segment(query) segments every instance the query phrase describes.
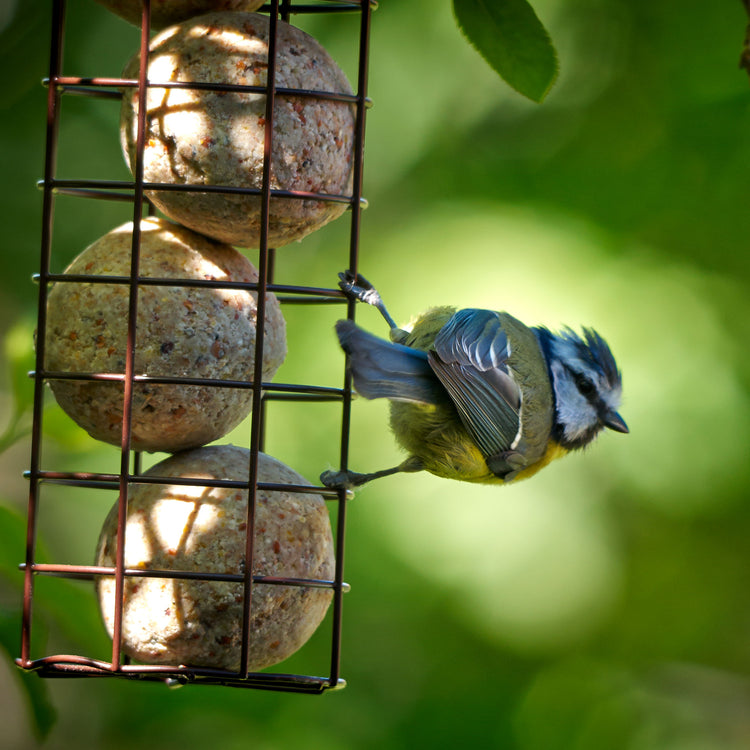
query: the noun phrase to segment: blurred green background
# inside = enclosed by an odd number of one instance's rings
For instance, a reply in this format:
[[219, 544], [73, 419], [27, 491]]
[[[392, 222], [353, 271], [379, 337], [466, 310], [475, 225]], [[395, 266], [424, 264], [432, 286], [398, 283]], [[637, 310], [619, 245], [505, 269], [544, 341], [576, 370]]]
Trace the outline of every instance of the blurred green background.
[[[739, 1], [717, 4], [643, 0], [541, 0], [533, 4], [554, 38], [560, 57], [560, 79], [543, 105], [532, 104], [506, 88], [458, 33], [447, 0], [382, 1], [373, 18], [366, 159], [360, 270], [378, 286], [395, 318], [403, 322], [432, 303], [505, 309], [530, 324], [594, 326], [609, 340], [623, 371], [627, 436], [606, 433], [590, 450], [552, 465], [531, 481], [506, 488], [469, 486], [424, 475], [395, 476], [363, 488], [349, 505], [342, 666], [347, 689], [317, 697], [195, 686], [172, 691], [160, 685], [108, 680], [42, 680], [20, 674], [8, 653], [0, 662], [0, 746], [12, 750], [37, 746], [26, 690], [44, 690], [57, 716], [45, 748], [177, 748], [207, 744], [224, 749], [474, 747], [553, 750], [737, 750], [750, 747], [750, 476], [749, 329], [750, 315], [750, 80], [737, 64], [748, 19]], [[0, 396], [4, 452], [0, 456], [0, 622], [4, 644], [18, 642], [26, 493], [29, 439], [5, 445], [28, 427], [28, 415], [15, 419], [14, 393], [29, 401], [32, 383], [18, 374], [31, 366], [40, 229], [46, 94], [40, 82], [47, 70], [50, 3], [2, 0], [0, 14], [3, 272], [0, 278], [0, 330], [4, 343]], [[62, 106], [59, 177], [128, 179], [118, 140], [118, 106], [111, 102], [66, 96]], [[270, 405], [267, 450], [311, 479], [337, 460], [339, 413], [334, 405]], [[89, 587], [44, 579], [38, 593], [40, 653], [87, 653], [106, 659], [109, 647]], [[64, 73], [116, 77], [137, 46], [138, 32], [90, 0], [70, 0]], [[39, 530], [46, 559], [88, 564], [112, 493], [57, 488], [44, 491]], [[276, 380], [340, 386], [343, 362], [331, 329], [341, 307], [286, 307], [290, 354]], [[278, 281], [330, 286], [348, 261], [348, 216], [278, 254]], [[60, 197], [56, 206], [52, 270], [60, 270], [91, 241], [130, 218], [129, 205]], [[45, 418], [44, 468], [117, 471], [118, 450], [94, 443], [50, 402]], [[364, 471], [391, 465], [401, 458], [389, 435], [385, 403], [355, 402], [350, 465]], [[328, 16], [295, 20], [319, 39], [355, 80], [357, 18]], [[326, 627], [281, 669], [328, 674]], [[373, 332], [385, 332], [376, 310], [360, 309], [357, 320]], [[245, 423], [224, 441], [246, 444], [250, 430]]]

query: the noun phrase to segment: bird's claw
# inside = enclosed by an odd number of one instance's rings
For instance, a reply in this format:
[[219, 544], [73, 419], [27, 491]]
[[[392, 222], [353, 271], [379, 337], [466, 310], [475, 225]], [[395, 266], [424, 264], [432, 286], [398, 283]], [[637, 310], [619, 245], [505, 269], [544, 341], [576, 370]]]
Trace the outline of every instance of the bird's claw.
[[360, 274], [353, 275], [349, 272], [343, 272], [338, 274], [339, 278], [339, 287], [349, 298], [376, 306], [380, 301], [380, 295], [370, 282]]
[[340, 489], [351, 490], [356, 486], [356, 478], [361, 476], [353, 472], [347, 471], [342, 471], [326, 470], [320, 476], [320, 480], [323, 485], [330, 489]]
[[527, 463], [526, 459], [523, 454], [515, 450], [508, 450], [487, 458], [486, 462], [491, 471], [497, 476], [505, 481], [510, 481], [522, 470], [526, 467]]
[[350, 271], [339, 273], [339, 287], [350, 300], [359, 301], [372, 306], [379, 310], [391, 329], [393, 329], [397, 327], [395, 322], [388, 312], [379, 294], [372, 284], [365, 278], [359, 274], [354, 275]]

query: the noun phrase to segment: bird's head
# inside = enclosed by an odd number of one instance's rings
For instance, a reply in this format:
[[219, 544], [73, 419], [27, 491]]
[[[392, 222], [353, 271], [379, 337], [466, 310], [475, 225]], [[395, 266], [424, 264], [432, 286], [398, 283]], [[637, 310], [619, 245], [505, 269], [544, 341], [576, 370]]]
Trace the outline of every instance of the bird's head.
[[556, 335], [545, 328], [537, 328], [536, 332], [547, 360], [555, 398], [555, 417], [553, 435], [562, 446], [570, 450], [585, 447], [604, 427], [624, 434], [629, 431], [627, 425], [617, 411], [621, 401], [622, 379], [612, 352], [603, 338], [594, 329], [584, 328], [580, 336], [568, 327]]

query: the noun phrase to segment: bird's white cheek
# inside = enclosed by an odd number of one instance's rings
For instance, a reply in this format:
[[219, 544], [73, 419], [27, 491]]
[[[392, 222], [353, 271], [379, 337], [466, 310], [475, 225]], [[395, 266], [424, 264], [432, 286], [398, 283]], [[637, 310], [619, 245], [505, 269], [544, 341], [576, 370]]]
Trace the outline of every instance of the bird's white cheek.
[[595, 409], [579, 391], [569, 374], [561, 364], [554, 362], [551, 367], [556, 401], [556, 409], [558, 421], [562, 425], [565, 438], [569, 440], [575, 440], [581, 437], [596, 423], [598, 418]]

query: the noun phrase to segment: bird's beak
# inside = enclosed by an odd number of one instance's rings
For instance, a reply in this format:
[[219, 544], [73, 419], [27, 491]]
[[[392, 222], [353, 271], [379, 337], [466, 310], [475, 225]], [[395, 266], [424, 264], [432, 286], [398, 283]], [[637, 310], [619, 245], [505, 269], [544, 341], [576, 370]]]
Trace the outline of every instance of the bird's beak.
[[615, 411], [609, 411], [605, 416], [603, 422], [605, 427], [612, 430], [622, 433], [629, 433], [629, 430], [623, 418]]

